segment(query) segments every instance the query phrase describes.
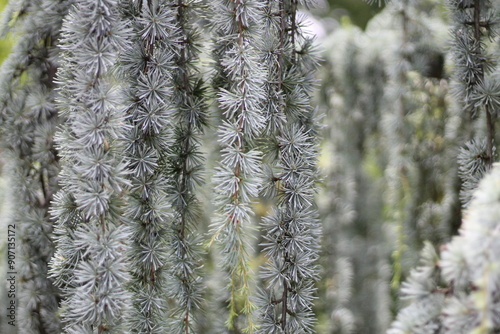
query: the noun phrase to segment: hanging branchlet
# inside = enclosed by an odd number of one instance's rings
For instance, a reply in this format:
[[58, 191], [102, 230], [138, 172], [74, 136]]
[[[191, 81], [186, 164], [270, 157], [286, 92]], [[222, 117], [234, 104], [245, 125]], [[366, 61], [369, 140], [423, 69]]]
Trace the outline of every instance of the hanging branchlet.
[[172, 11], [173, 26], [171, 30], [172, 37], [169, 43], [169, 49], [173, 55], [172, 60], [174, 67], [171, 72], [173, 93], [170, 100], [174, 122], [172, 143], [167, 153], [164, 173], [169, 177], [168, 195], [170, 199], [174, 215], [169, 234], [169, 247], [170, 257], [169, 280], [167, 290], [168, 295], [175, 303], [169, 314], [169, 333], [193, 333], [203, 299], [204, 284], [202, 278], [202, 265], [205, 254], [202, 245], [200, 229], [202, 218], [200, 203], [197, 194], [199, 186], [204, 182], [203, 177], [204, 160], [200, 148], [200, 138], [207, 123], [206, 90], [199, 67], [198, 58], [201, 49], [200, 36], [195, 18], [200, 17], [203, 9], [201, 1], [196, 0], [188, 1], [172, 0], [164, 2]]
[[212, 238], [220, 244], [222, 249], [222, 267], [229, 275], [229, 318], [225, 324], [230, 328], [234, 328], [237, 323], [237, 317], [243, 314], [246, 318], [245, 331], [252, 332], [256, 329], [252, 319], [254, 306], [250, 299], [251, 280], [249, 232], [252, 228], [252, 201], [259, 195], [261, 180], [261, 152], [256, 149], [255, 140], [261, 133], [264, 127], [263, 102], [266, 96], [263, 87], [267, 69], [260, 64], [259, 49], [262, 1], [222, 0], [214, 2], [214, 18], [212, 22], [216, 36], [216, 48], [219, 52], [216, 58], [216, 70], [222, 71], [218, 76], [221, 80], [217, 95], [218, 106], [222, 113], [222, 120], [218, 129], [219, 143], [221, 147], [221, 161], [215, 172], [214, 179], [216, 195], [215, 204], [218, 208], [218, 215], [212, 226]]
[[493, 64], [485, 48], [486, 39], [494, 36], [495, 29], [494, 20], [490, 0], [450, 0], [449, 5], [453, 26], [451, 30], [453, 39], [452, 52], [456, 67], [455, 77], [457, 86], [456, 92], [463, 102], [465, 109], [475, 114], [480, 110], [480, 105], [475, 104], [477, 91], [484, 83], [484, 77], [491, 69]]
[[441, 267], [443, 277], [450, 286], [454, 287], [455, 300], [451, 300], [443, 311], [443, 326], [449, 329], [449, 333], [493, 333], [500, 330], [500, 322], [495, 310], [500, 301], [498, 291], [500, 284], [500, 276], [498, 271], [499, 245], [499, 220], [498, 213], [500, 207], [498, 185], [500, 178], [500, 167], [496, 162], [479, 184], [472, 198], [458, 235], [445, 247], [441, 255]]
[[424, 239], [430, 239], [434, 242], [442, 242], [459, 219], [451, 210], [458, 206], [454, 187], [456, 176], [451, 170], [456, 170], [455, 153], [446, 148], [459, 142], [462, 134], [453, 129], [457, 127], [457, 121], [461, 120], [451, 107], [448, 84], [444, 70], [444, 54], [435, 36], [440, 29], [433, 28], [433, 24], [443, 27], [441, 20], [436, 20], [433, 14], [440, 10], [435, 3], [423, 3], [413, 0], [392, 0], [387, 7], [392, 15], [390, 25], [398, 41], [392, 45], [392, 56], [386, 66], [389, 82], [385, 89], [384, 101], [388, 107], [383, 109], [382, 118], [383, 141], [388, 159], [385, 175], [387, 186], [385, 202], [391, 209], [387, 218], [397, 224], [397, 243], [393, 255], [393, 277], [391, 285], [394, 290], [398, 289], [402, 279], [409, 271], [408, 264], [416, 262], [416, 257]]
[[57, 66], [59, 49], [56, 45], [63, 18], [67, 11], [69, 1], [10, 1], [4, 13], [5, 23], [1, 30], [11, 32], [18, 37], [18, 41], [9, 57], [4, 61], [0, 70], [1, 75], [0, 88], [0, 114], [2, 151], [7, 154], [12, 170], [10, 174], [14, 207], [12, 211], [12, 224], [16, 227], [17, 247], [17, 258], [14, 266], [8, 270], [12, 272], [17, 271], [17, 324], [19, 332], [28, 334], [43, 333], [60, 333], [61, 327], [57, 312], [60, 293], [48, 276], [48, 263], [54, 252], [54, 245], [52, 239], [53, 225], [49, 218], [48, 210], [54, 194], [58, 188], [56, 178], [59, 171], [58, 159], [55, 153], [53, 138], [58, 123], [58, 119], [54, 101], [54, 77]]
[[126, 111], [128, 123], [131, 129], [127, 151], [130, 162], [129, 166], [131, 177], [131, 197], [127, 215], [132, 220], [131, 229], [133, 241], [130, 254], [131, 264], [130, 270], [132, 281], [130, 285], [133, 308], [128, 324], [133, 333], [163, 333], [167, 331], [168, 300], [167, 287], [167, 266], [170, 255], [167, 248], [168, 232], [172, 217], [170, 202], [167, 194], [168, 178], [163, 172], [162, 161], [166, 159], [166, 152], [172, 143], [171, 132], [173, 112], [170, 103], [172, 92], [173, 53], [168, 46], [176, 38], [175, 19], [175, 11], [164, 1], [148, 1], [140, 3], [128, 2], [123, 8], [124, 18], [130, 22], [132, 33], [132, 43], [120, 58], [118, 70], [127, 83], [125, 92], [128, 99]]
[[269, 72], [266, 82], [265, 89], [267, 95], [265, 108], [267, 141], [266, 156], [268, 164], [267, 171], [267, 184], [263, 190], [264, 195], [274, 195], [276, 199], [276, 206], [268, 217], [264, 218], [264, 250], [268, 258], [267, 262], [260, 275], [266, 283], [258, 297], [260, 333], [287, 333], [312, 332], [315, 322], [312, 307], [315, 293], [314, 282], [318, 277], [318, 268], [315, 262], [318, 257], [320, 231], [314, 199], [315, 188], [317, 151], [317, 135], [315, 111], [310, 105], [310, 94], [313, 84], [313, 76], [317, 61], [312, 40], [301, 33], [297, 0], [273, 1], [268, 1], [264, 10], [265, 30], [270, 33], [265, 38], [263, 57]]
[[495, 66], [490, 55], [487, 50], [487, 43], [495, 39], [498, 35], [498, 29], [495, 14], [490, 0], [448, 0], [453, 25], [451, 32], [453, 39], [451, 52], [455, 63], [455, 92], [463, 105], [464, 110], [475, 116], [484, 112], [486, 123], [486, 142], [487, 146], [486, 157], [488, 170], [495, 160], [494, 152], [495, 120], [500, 109], [500, 82], [490, 74]]
[[64, 298], [61, 308], [61, 317], [67, 333], [125, 333], [125, 315], [129, 307], [130, 296], [125, 287], [129, 281], [127, 257], [122, 256], [129, 251], [130, 234], [126, 226], [125, 200], [129, 183], [127, 179], [127, 165], [125, 160], [126, 116], [120, 104], [123, 99], [110, 70], [116, 61], [118, 51], [128, 47], [129, 30], [120, 18], [117, 0], [77, 0], [63, 23], [61, 43], [62, 53], [61, 67], [58, 73], [59, 93], [57, 105], [65, 122], [58, 133], [56, 139], [61, 157], [60, 191], [56, 195], [52, 214], [56, 220], [57, 250], [52, 260], [51, 272], [58, 286], [63, 290]]

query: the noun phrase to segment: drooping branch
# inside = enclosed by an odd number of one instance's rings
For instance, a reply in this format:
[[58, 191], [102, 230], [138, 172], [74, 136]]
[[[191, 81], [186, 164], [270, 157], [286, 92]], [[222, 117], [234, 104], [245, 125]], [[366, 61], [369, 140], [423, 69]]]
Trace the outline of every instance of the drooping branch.
[[61, 65], [57, 76], [59, 87], [58, 108], [65, 121], [57, 135], [58, 148], [61, 156], [60, 190], [55, 196], [53, 216], [56, 220], [57, 251], [52, 259], [51, 273], [64, 294], [61, 310], [61, 316], [67, 333], [95, 332], [100, 333], [107, 331], [123, 332], [125, 328], [125, 313], [129, 306], [130, 296], [125, 286], [129, 282], [128, 267], [128, 258], [122, 255], [128, 253], [130, 236], [126, 227], [125, 202], [128, 186], [125, 155], [125, 117], [121, 103], [123, 99], [110, 70], [116, 61], [118, 52], [128, 46], [128, 30], [119, 15], [117, 2], [113, 0], [78, 0], [71, 9], [63, 25], [61, 47], [63, 51]]
[[170, 205], [165, 188], [169, 180], [162, 170], [161, 161], [172, 141], [170, 97], [172, 93], [171, 77], [173, 53], [167, 48], [174, 38], [174, 11], [160, 2], [148, 0], [141, 4], [130, 2], [123, 10], [124, 19], [129, 21], [133, 35], [131, 44], [120, 58], [119, 70], [126, 83], [126, 94], [129, 101], [126, 109], [128, 123], [131, 129], [127, 151], [130, 162], [129, 166], [131, 177], [132, 189], [128, 215], [132, 221], [131, 228], [133, 241], [130, 256], [132, 263], [130, 270], [132, 277], [131, 290], [133, 294], [133, 313], [128, 322], [133, 333], [164, 333], [167, 329], [167, 302], [166, 271], [169, 255], [166, 245], [168, 238], [168, 229], [172, 216]]
[[19, 331], [28, 334], [61, 332], [61, 324], [57, 313], [58, 304], [61, 298], [60, 291], [53, 285], [53, 279], [48, 277], [48, 263], [54, 252], [53, 233], [53, 225], [49, 215], [49, 206], [58, 187], [56, 179], [59, 171], [58, 157], [55, 152], [53, 137], [59, 120], [55, 106], [54, 78], [60, 49], [56, 45], [58, 41], [63, 18], [69, 6], [69, 1], [19, 1], [11, 0], [3, 16], [9, 21], [1, 28], [5, 34], [8, 30], [17, 36], [17, 42], [10, 55], [2, 64], [0, 86], [0, 133], [2, 150], [8, 158], [9, 175], [14, 205], [11, 221], [16, 230], [17, 248], [17, 259], [9, 271], [19, 273], [16, 277], [18, 303], [17, 325]]
[[216, 194], [215, 203], [218, 208], [218, 217], [212, 226], [213, 240], [219, 240], [222, 250], [222, 267], [229, 275], [229, 318], [226, 323], [229, 328], [236, 328], [237, 318], [243, 314], [246, 318], [246, 331], [253, 332], [255, 328], [251, 318], [254, 307], [250, 299], [251, 274], [249, 266], [251, 249], [249, 245], [248, 231], [252, 223], [252, 213], [251, 202], [258, 196], [260, 185], [259, 178], [261, 174], [261, 152], [255, 149], [255, 139], [259, 136], [264, 124], [263, 111], [263, 101], [264, 97], [263, 86], [266, 69], [260, 66], [257, 49], [260, 36], [260, 11], [261, 3], [257, 1], [224, 1], [214, 3], [215, 16], [213, 23], [220, 55], [218, 67], [222, 70], [219, 76], [225, 80], [217, 89], [217, 102], [222, 114], [222, 122], [218, 129], [219, 141], [221, 148], [221, 160], [215, 174]]
[[315, 187], [317, 148], [314, 111], [310, 104], [310, 94], [314, 69], [316, 63], [311, 39], [304, 37], [299, 29], [297, 1], [266, 2], [265, 15], [277, 18], [267, 20], [270, 41], [263, 54], [263, 58], [269, 68], [266, 83], [266, 146], [267, 178], [268, 184], [264, 185], [263, 194], [274, 197], [275, 207], [270, 215], [264, 218], [264, 250], [268, 258], [262, 273], [265, 283], [259, 299], [260, 333], [277, 332], [277, 326], [282, 333], [311, 332], [314, 317], [311, 310], [314, 291], [313, 283], [317, 276], [317, 267], [315, 263], [318, 256], [318, 245], [319, 229], [316, 210], [313, 199]]
[[203, 182], [202, 172], [204, 167], [204, 160], [200, 148], [200, 138], [207, 123], [206, 92], [198, 64], [200, 38], [195, 19], [201, 13], [202, 5], [200, 1], [188, 1], [175, 0], [165, 2], [173, 11], [173, 26], [171, 32], [173, 37], [169, 47], [173, 55], [172, 84], [171, 106], [174, 120], [172, 145], [167, 151], [164, 173], [169, 177], [168, 193], [171, 200], [174, 216], [171, 226], [169, 241], [171, 266], [169, 273], [172, 280], [169, 285], [168, 294], [175, 306], [171, 311], [169, 329], [172, 333], [192, 333], [203, 299], [204, 284], [202, 280], [202, 264], [205, 253], [201, 247], [201, 234], [199, 230], [202, 217], [197, 189]]

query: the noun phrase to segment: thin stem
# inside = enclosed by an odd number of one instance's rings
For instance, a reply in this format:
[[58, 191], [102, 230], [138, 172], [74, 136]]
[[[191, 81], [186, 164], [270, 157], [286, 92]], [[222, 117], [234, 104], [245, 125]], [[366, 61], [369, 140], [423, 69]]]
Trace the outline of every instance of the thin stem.
[[491, 168], [494, 161], [494, 152], [493, 150], [494, 146], [495, 130], [494, 119], [495, 117], [489, 109], [489, 107], [486, 107], [485, 110], [486, 114], [487, 134], [487, 163], [489, 168]]
[[285, 278], [283, 278], [283, 292], [281, 300], [282, 304], [281, 327], [283, 331], [285, 331], [286, 325], [287, 316], [286, 316], [288, 312], [287, 306], [288, 290], [287, 279]]
[[[280, 37], [279, 62], [279, 67], [278, 71], [279, 79], [279, 92], [282, 88], [282, 73], [284, 64], [283, 60], [285, 40], [286, 24], [285, 0], [280, 0], [279, 4], [280, 24]], [[287, 279], [285, 276], [283, 279], [283, 291], [281, 299], [282, 308], [281, 321], [281, 327], [283, 331], [285, 330], [287, 321], [287, 303], [288, 295], [287, 297], [288, 289]], [[295, 50], [294, 37], [294, 31], [292, 31], [293, 45], [293, 50]], [[285, 255], [285, 262], [289, 261]], [[287, 210], [289, 205], [287, 202]], [[292, 17], [294, 16], [292, 13]]]
[[474, 0], [474, 36], [476, 41], [479, 42], [481, 38], [481, 32], [480, 30], [481, 24], [480, 20], [481, 10], [480, 6], [481, 0]]
[[278, 87], [281, 91], [282, 77], [282, 69], [284, 65], [283, 58], [284, 49], [285, 41], [286, 24], [285, 19], [285, 14], [284, 1], [286, 0], [279, 0], [279, 8], [280, 28], [279, 35], [280, 41], [279, 39], [278, 61], [278, 71], [279, 79], [278, 77], [279, 82]]
[[[231, 322], [230, 325], [233, 329], [236, 324], [236, 318], [233, 318], [233, 314], [237, 314], [236, 309], [237, 304], [236, 295], [239, 291], [242, 291], [242, 287], [247, 286], [248, 282], [247, 278], [248, 274], [247, 269], [247, 264], [248, 260], [246, 254], [243, 244], [240, 244], [238, 251], [238, 261], [235, 268], [230, 268], [231, 272], [231, 286], [232, 290], [230, 300], [230, 307], [234, 312], [230, 317]], [[237, 206], [241, 201], [241, 188], [240, 184], [244, 181], [242, 176], [241, 178], [242, 168], [239, 162], [237, 162], [234, 169], [234, 174], [238, 181], [234, 191], [231, 196], [232, 202]], [[245, 48], [245, 31], [246, 27], [242, 19], [241, 15], [236, 15], [237, 44], [240, 49]], [[245, 82], [246, 78], [244, 65], [241, 68], [239, 82], [234, 83], [242, 89], [241, 94], [244, 99], [247, 94]], [[235, 149], [243, 153], [247, 151], [245, 138], [235, 143]], [[231, 217], [234, 226], [233, 227], [236, 233], [241, 234], [243, 233], [241, 226], [243, 222], [239, 220], [235, 220]], [[238, 122], [238, 130], [245, 134], [244, 117], [239, 117]], [[238, 111], [238, 115], [244, 115], [247, 111], [246, 103], [242, 103]], [[241, 0], [236, 0], [234, 3], [234, 10], [238, 13], [238, 7], [243, 5]], [[243, 313], [248, 315], [251, 311], [250, 308], [244, 308]], [[244, 295], [239, 292], [239, 296]], [[249, 301], [245, 299], [245, 304]]]
[[296, 40], [297, 26], [296, 22], [297, 4], [297, 0], [291, 0], [291, 10], [290, 14], [291, 20], [291, 33], [292, 53], [292, 63], [296, 65], [297, 58], [296, 60], [297, 55], [296, 44]]
[[105, 220], [104, 215], [102, 215], [99, 217], [102, 230], [103, 236], [104, 237], [106, 230], [106, 224]]
[[[487, 141], [487, 163], [488, 169], [491, 169], [492, 165], [494, 161], [494, 154], [493, 150], [494, 146], [495, 129], [494, 118], [495, 118], [488, 106], [485, 107], [486, 119]], [[478, 54], [482, 53], [481, 52], [481, 29], [482, 25], [481, 18], [481, 0], [474, 0], [474, 36], [476, 44]], [[480, 80], [484, 80], [484, 67], [481, 62], [479, 76]], [[479, 83], [475, 83], [476, 85]]]
[[[181, 34], [183, 40], [179, 43], [180, 51], [179, 68], [181, 69], [183, 86], [183, 90], [188, 97], [192, 92], [189, 82], [189, 78], [188, 71], [186, 67], [187, 55], [186, 56], [187, 49], [187, 45], [185, 42], [184, 11], [184, 5], [182, 0], [178, 0], [177, 5], [177, 20], [179, 23]], [[187, 136], [184, 140], [183, 150], [182, 171], [180, 177], [180, 192], [182, 197], [182, 204], [187, 205], [187, 201], [185, 197], [188, 195], [188, 181], [189, 175], [187, 163], [187, 159], [186, 158], [190, 148], [189, 138]], [[186, 227], [186, 208], [184, 207], [180, 210], [180, 227], [178, 231], [179, 237], [182, 243], [185, 239]], [[187, 306], [184, 318], [185, 329], [185, 333], [189, 334], [189, 320], [190, 310]], [[186, 125], [187, 127], [187, 133], [192, 133], [192, 123], [188, 121]], [[181, 257], [183, 261], [186, 257], [185, 248], [181, 246]], [[182, 282], [186, 289], [189, 288], [186, 277], [183, 277]]]

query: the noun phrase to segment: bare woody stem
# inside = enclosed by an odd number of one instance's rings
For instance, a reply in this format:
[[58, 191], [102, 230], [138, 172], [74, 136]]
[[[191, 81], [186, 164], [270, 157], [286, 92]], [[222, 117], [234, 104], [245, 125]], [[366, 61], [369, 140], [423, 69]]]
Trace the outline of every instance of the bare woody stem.
[[[285, 41], [286, 25], [285, 0], [279, 0], [279, 9], [280, 29], [279, 33], [280, 35], [278, 55], [278, 76], [279, 74], [278, 83], [278, 89], [281, 90], [282, 86], [282, 74], [284, 63], [283, 58]], [[281, 322], [281, 327], [284, 332], [286, 326], [287, 297], [287, 291], [288, 287], [286, 278], [283, 278], [283, 290], [281, 300], [282, 307]]]
[[[190, 86], [188, 69], [186, 68], [187, 58], [187, 48], [185, 28], [185, 21], [184, 12], [185, 6], [182, 0], [177, 0], [177, 21], [179, 25], [182, 39], [179, 44], [180, 48], [179, 53], [180, 58], [178, 64], [181, 69], [182, 80], [184, 93], [188, 96], [192, 94], [192, 91]], [[181, 173], [179, 176], [180, 189], [181, 197], [189, 196], [189, 191], [188, 182], [189, 174], [186, 157], [182, 160]], [[186, 211], [184, 207], [179, 210], [180, 218], [180, 225], [177, 230], [180, 241], [185, 241], [186, 227]], [[190, 318], [190, 308], [186, 307], [185, 313], [183, 318], [185, 334], [189, 334]], [[189, 138], [184, 138], [183, 151], [181, 155], [185, 157], [188, 153], [190, 149], [190, 143]], [[182, 277], [181, 281], [185, 288], [189, 289], [188, 277]], [[186, 121], [187, 133], [192, 133], [192, 123]], [[184, 247], [182, 247], [180, 257], [184, 260], [187, 255]], [[187, 200], [183, 198], [182, 203], [187, 203]]]

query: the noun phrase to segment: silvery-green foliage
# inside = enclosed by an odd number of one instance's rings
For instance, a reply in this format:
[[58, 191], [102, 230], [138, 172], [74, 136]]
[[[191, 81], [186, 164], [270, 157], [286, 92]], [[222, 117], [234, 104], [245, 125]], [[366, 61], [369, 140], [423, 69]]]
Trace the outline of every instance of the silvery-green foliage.
[[[323, 224], [322, 252], [319, 261], [323, 265], [319, 291], [320, 298], [315, 306], [324, 310], [326, 317], [318, 323], [318, 333], [344, 334], [379, 333], [385, 332], [390, 322], [391, 300], [389, 282], [392, 271], [388, 259], [395, 244], [385, 234], [387, 226], [382, 218], [382, 199], [380, 195], [385, 185], [380, 178], [386, 161], [379, 134], [381, 113], [387, 109], [383, 99], [387, 75], [382, 51], [395, 40], [376, 30], [364, 32], [352, 25], [345, 25], [326, 38], [324, 42], [325, 67], [322, 72], [321, 101], [326, 110], [325, 124], [322, 146], [328, 157], [321, 168], [326, 175], [324, 180], [325, 188], [320, 190], [318, 203]], [[380, 41], [383, 34], [384, 44]], [[374, 250], [366, 253], [366, 249]]]
[[[438, 266], [433, 269], [439, 270], [444, 282], [439, 285], [440, 276], [426, 277], [423, 273], [432, 271], [429, 265], [426, 270], [417, 270], [420, 274], [413, 273], [403, 287], [403, 292], [412, 296], [410, 306], [401, 310], [389, 333], [487, 333], [498, 330], [490, 320], [484, 320], [488, 315], [484, 313], [485, 298], [486, 292], [478, 296], [475, 291], [481, 289], [475, 272], [482, 269], [480, 264], [491, 260], [481, 260], [482, 245], [492, 246], [486, 237], [472, 246], [467, 246], [467, 233], [472, 238], [481, 237], [475, 232], [482, 231], [488, 236], [493, 233], [480, 225], [494, 219], [494, 215], [489, 215], [487, 206], [481, 205], [475, 206], [476, 201], [473, 197], [490, 196], [492, 201], [495, 196], [491, 191], [486, 196], [487, 182], [472, 195], [480, 179], [488, 170], [494, 157], [493, 137], [494, 133], [495, 104], [494, 99], [477, 98], [478, 87], [491, 78], [486, 77], [491, 65], [484, 57], [484, 34], [492, 38], [493, 26], [488, 23], [490, 5], [488, 1], [473, 1], [450, 1], [453, 25], [452, 34], [454, 39], [452, 53], [455, 63], [455, 88], [461, 104], [475, 114], [482, 110], [487, 127], [479, 126], [479, 133], [485, 133], [487, 138], [483, 140], [473, 140], [466, 143], [459, 153], [459, 172], [463, 182], [460, 197], [467, 208], [459, 237], [455, 237], [452, 242], [445, 246]], [[490, 175], [489, 183], [499, 176], [496, 171], [497, 176]], [[471, 137], [471, 130], [466, 130], [465, 137]], [[493, 90], [488, 94], [497, 95]], [[469, 229], [465, 226], [476, 226]]]
[[500, 275], [498, 261], [500, 254], [500, 244], [498, 234], [500, 230], [498, 213], [500, 208], [499, 196], [500, 172], [500, 166], [494, 164], [493, 169], [483, 178], [474, 194], [462, 224], [459, 236], [454, 237], [441, 254], [441, 267], [443, 277], [450, 286], [455, 286], [454, 298], [448, 303], [443, 311], [445, 327], [450, 328], [449, 333], [491, 333], [500, 331], [500, 319], [496, 310], [500, 301], [498, 291], [500, 284]]
[[468, 142], [460, 149], [458, 157], [457, 156], [459, 167], [459, 174], [462, 181], [462, 184], [460, 192], [460, 197], [463, 207], [467, 207], [472, 199], [472, 195], [477, 186], [484, 175], [489, 170], [488, 163], [487, 142], [485, 138], [484, 140], [472, 140]]
[[[370, 36], [371, 44], [380, 44], [381, 54], [387, 65], [385, 71], [389, 81], [384, 88], [384, 97], [381, 110], [383, 118], [380, 124], [384, 135], [381, 141], [388, 164], [386, 171], [386, 203], [389, 208], [388, 224], [384, 224], [392, 234], [387, 240], [395, 250], [393, 254], [393, 288], [397, 288], [401, 279], [409, 274], [409, 270], [416, 261], [417, 250], [421, 248], [424, 239], [437, 243], [447, 240], [460, 222], [460, 209], [456, 157], [459, 145], [469, 138], [469, 120], [454, 105], [449, 92], [449, 85], [444, 63], [446, 56], [442, 47], [447, 37], [442, 34], [447, 30], [437, 1], [397, 1], [389, 2], [386, 9], [369, 23], [365, 33]], [[352, 303], [368, 304], [366, 296], [354, 294]], [[366, 327], [373, 325], [374, 321], [365, 322], [366, 316], [358, 317], [359, 323]], [[395, 299], [392, 308], [400, 309], [399, 300]], [[354, 312], [363, 311], [363, 306], [353, 307]], [[401, 313], [415, 313], [408, 309]], [[359, 212], [367, 210], [364, 205]], [[346, 94], [338, 89], [340, 95]], [[367, 333], [378, 331], [373, 329]]]
[[127, 149], [131, 182], [130, 204], [126, 215], [131, 219], [132, 244], [130, 255], [131, 262], [129, 270], [132, 279], [129, 288], [132, 294], [133, 311], [127, 323], [132, 333], [164, 333], [167, 329], [167, 280], [167, 269], [169, 254], [167, 244], [169, 227], [172, 221], [170, 203], [167, 192], [168, 180], [162, 169], [167, 149], [171, 144], [172, 111], [170, 105], [172, 90], [173, 52], [167, 47], [175, 38], [175, 12], [166, 1], [150, 1], [136, 2], [131, 1], [123, 3], [123, 16], [129, 21], [132, 32], [131, 45], [121, 54], [118, 70], [126, 83], [124, 87], [127, 98], [127, 120], [131, 130]]
[[170, 39], [168, 49], [172, 54], [172, 65], [171, 77], [172, 93], [170, 97], [173, 125], [173, 138], [171, 146], [166, 152], [166, 163], [164, 172], [168, 176], [169, 182], [167, 189], [174, 215], [168, 238], [170, 256], [167, 294], [175, 302], [169, 314], [169, 333], [187, 333], [195, 331], [202, 302], [204, 287], [202, 265], [205, 255], [202, 245], [201, 233], [202, 213], [199, 197], [199, 187], [203, 182], [204, 157], [202, 156], [200, 138], [207, 123], [206, 91], [202, 76], [198, 57], [201, 49], [199, 32], [196, 24], [203, 11], [202, 2], [197, 0], [187, 1], [165, 1], [164, 5], [172, 8], [172, 27], [169, 27]]
[[196, 333], [211, 334], [225, 334], [239, 332], [236, 330], [231, 331], [227, 328], [226, 324], [228, 317], [227, 300], [228, 292], [226, 291], [227, 281], [227, 273], [220, 270], [210, 270], [204, 269], [204, 286], [206, 290], [203, 295], [204, 299], [202, 311], [197, 318]]
[[58, 72], [58, 98], [57, 105], [64, 122], [56, 137], [62, 165], [60, 180], [61, 190], [56, 194], [52, 214], [56, 221], [56, 241], [57, 249], [52, 261], [51, 273], [64, 295], [61, 307], [61, 316], [66, 333], [126, 333], [125, 319], [131, 298], [125, 286], [130, 280], [128, 270], [130, 265], [124, 254], [128, 254], [130, 234], [125, 213], [127, 190], [129, 186], [127, 164], [125, 159], [126, 119], [124, 109], [121, 105], [123, 97], [110, 70], [116, 61], [118, 52], [128, 47], [129, 30], [120, 17], [117, 0], [78, 0], [71, 8], [63, 24], [61, 43], [61, 65]]
[[0, 70], [0, 113], [2, 150], [8, 158], [11, 171], [7, 174], [10, 179], [13, 208], [9, 223], [15, 225], [17, 246], [15, 264], [9, 271], [17, 273], [17, 314], [16, 325], [21, 333], [60, 333], [61, 327], [57, 312], [60, 293], [53, 283], [53, 279], [47, 277], [48, 263], [54, 252], [52, 237], [53, 227], [48, 214], [49, 204], [58, 188], [56, 178], [59, 171], [59, 167], [52, 139], [58, 123], [58, 118], [54, 103], [54, 76], [58, 63], [59, 48], [56, 46], [62, 21], [70, 1], [37, 1], [10, 1], [4, 15], [6, 21], [2, 29], [14, 33], [18, 40], [9, 56], [4, 62]]
[[492, 78], [487, 75], [492, 69], [494, 65], [492, 58], [487, 49], [488, 40], [497, 37], [495, 21], [496, 17], [490, 0], [448, 0], [452, 26], [451, 32], [453, 37], [452, 54], [455, 64], [455, 75], [456, 93], [463, 102], [466, 109], [471, 111], [475, 114], [481, 109], [486, 108], [492, 114], [498, 109], [499, 101], [496, 92], [500, 90], [498, 83]]
[[412, 271], [408, 279], [402, 286], [402, 293], [411, 303], [400, 311], [388, 334], [418, 333], [435, 334], [497, 333], [500, 329], [500, 319], [496, 310], [500, 301], [498, 290], [500, 285], [500, 276], [498, 259], [500, 255], [499, 230], [500, 194], [498, 185], [500, 184], [500, 166], [494, 165], [492, 170], [484, 176], [474, 193], [463, 220], [459, 235], [443, 247], [440, 258], [438, 258], [432, 246], [427, 244], [422, 253], [421, 265]]
[[387, 8], [395, 16], [387, 18], [398, 42], [393, 42], [387, 68], [389, 79], [385, 94], [385, 104], [389, 107], [384, 109], [382, 124], [385, 146], [388, 162], [385, 174], [387, 182], [386, 203], [391, 208], [388, 219], [396, 225], [396, 248], [393, 254], [394, 266], [393, 288], [397, 288], [401, 280], [416, 262], [418, 251], [425, 239], [437, 244], [447, 239], [459, 223], [459, 205], [456, 187], [457, 181], [456, 147], [463, 141], [463, 119], [452, 106], [449, 85], [444, 65], [444, 51], [440, 45], [446, 37], [439, 37], [440, 31], [446, 31], [445, 19], [439, 16], [439, 7], [434, 2], [405, 1], [399, 0], [390, 2]]
[[451, 52], [455, 64], [454, 75], [455, 92], [463, 109], [473, 115], [484, 115], [485, 123], [485, 140], [476, 139], [469, 142], [462, 148], [459, 156], [460, 170], [462, 181], [461, 197], [463, 206], [467, 206], [474, 188], [483, 174], [488, 170], [495, 159], [495, 149], [494, 145], [495, 133], [495, 120], [500, 109], [500, 81], [494, 73], [497, 67], [491, 54], [488, 50], [488, 43], [498, 42], [498, 32], [497, 17], [491, 1], [487, 0], [449, 0], [448, 4], [450, 9], [452, 26], [451, 33], [453, 37]]
[[222, 268], [228, 273], [229, 311], [228, 327], [233, 328], [239, 314], [247, 316], [246, 331], [253, 332], [255, 328], [251, 318], [254, 307], [250, 299], [251, 275], [249, 264], [251, 252], [248, 237], [252, 222], [252, 201], [258, 196], [262, 182], [260, 178], [262, 174], [261, 163], [262, 154], [255, 146], [255, 141], [264, 128], [263, 101], [266, 97], [263, 87], [267, 69], [261, 65], [258, 49], [262, 33], [260, 29], [263, 3], [258, 0], [239, 0], [235, 1], [222, 0], [213, 2], [214, 14], [212, 23], [215, 31], [218, 54], [216, 67], [220, 72], [221, 83], [217, 90], [217, 102], [223, 118], [218, 128], [218, 141], [221, 148], [221, 159], [214, 175], [215, 191], [215, 204], [219, 210], [212, 226], [213, 239], [222, 247]]
[[436, 334], [441, 333], [441, 327], [439, 316], [445, 301], [444, 290], [443, 293], [438, 292], [440, 273], [438, 265], [439, 258], [432, 244], [427, 241], [421, 253], [421, 257], [419, 266], [411, 270], [410, 274], [407, 280], [403, 283], [401, 288], [402, 298], [410, 301], [409, 305], [399, 311], [397, 318], [393, 323], [387, 334], [401, 334], [405, 333], [420, 334]]
[[[262, 51], [262, 61], [269, 70], [264, 88], [266, 94], [264, 115], [266, 119], [265, 131], [267, 143], [265, 149], [266, 156], [265, 181], [262, 194], [275, 199], [275, 205], [263, 221], [262, 227], [264, 240], [262, 244], [267, 260], [261, 271], [260, 275], [264, 282], [257, 299], [259, 322], [258, 333], [312, 333], [315, 323], [315, 318], [312, 308], [316, 289], [313, 284], [318, 278], [318, 267], [316, 263], [319, 250], [320, 229], [317, 211], [314, 201], [316, 175], [317, 145], [316, 113], [310, 104], [310, 97], [317, 60], [312, 39], [301, 33], [301, 18], [298, 12], [298, 0], [267, 1], [264, 10], [264, 33]], [[312, 5], [306, 0], [305, 5]]]

